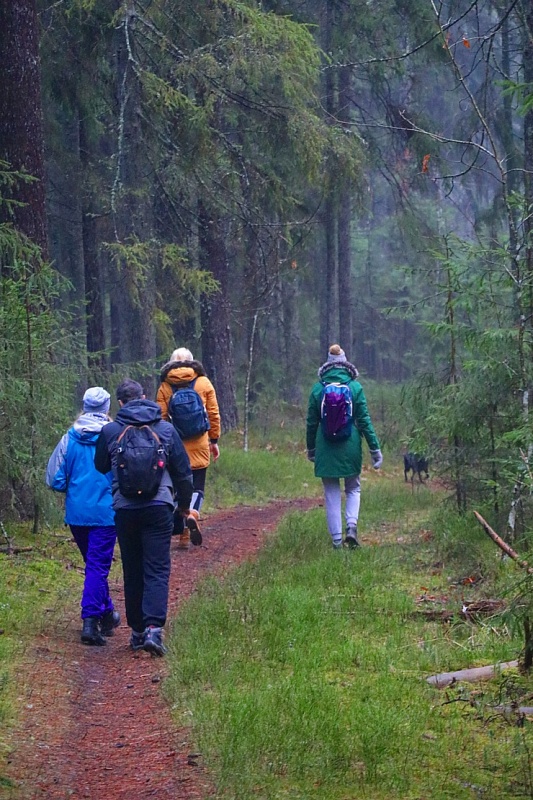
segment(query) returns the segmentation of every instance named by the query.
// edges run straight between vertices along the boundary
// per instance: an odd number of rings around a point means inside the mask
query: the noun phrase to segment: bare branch
[[[515,561],[529,574],[533,574],[533,567],[530,566],[528,562],[524,560],[495,532],[478,512],[474,510],[474,515],[485,531],[503,552]]]

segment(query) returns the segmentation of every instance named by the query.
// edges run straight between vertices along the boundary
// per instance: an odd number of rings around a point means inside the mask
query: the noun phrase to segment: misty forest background
[[[48,513],[42,475],[48,455],[78,407],[85,387],[99,383],[111,389],[126,375],[140,380],[153,398],[159,370],[176,346],[186,345],[202,361],[218,392],[224,432],[254,430],[293,429],[302,453],[306,395],[330,343],[338,340],[360,370],[376,426],[391,457],[403,444],[429,454],[462,514],[475,502],[507,537],[530,539],[532,486],[533,158],[533,5],[527,0],[217,0],[2,0],[0,7],[0,329],[0,519],[32,519],[36,531]]]

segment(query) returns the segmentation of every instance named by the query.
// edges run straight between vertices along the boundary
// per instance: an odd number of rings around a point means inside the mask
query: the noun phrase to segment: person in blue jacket
[[[102,646],[120,623],[120,616],[110,596],[108,580],[116,539],[115,516],[112,504],[112,476],[110,471],[106,476],[97,471],[94,464],[97,439],[103,426],[109,423],[110,394],[101,387],[90,387],[85,393],[83,399],[83,411],[57,445],[49,460],[46,475],[46,484],[55,491],[65,493],[65,523],[68,524],[85,563],[85,575],[81,603],[82,632],[81,639],[83,644]]]

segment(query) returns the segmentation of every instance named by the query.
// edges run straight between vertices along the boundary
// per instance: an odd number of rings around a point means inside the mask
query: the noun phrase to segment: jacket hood
[[[74,439],[82,444],[92,444],[96,441],[103,426],[110,422],[110,418],[106,414],[100,413],[82,413],[75,421],[69,432]]]
[[[137,424],[152,424],[162,419],[160,406],[155,402],[144,399],[138,399],[130,401],[121,407],[115,418],[116,422],[124,425]]]
[[[207,375],[201,362],[194,360],[183,362],[169,362],[162,367],[160,375],[161,382],[165,381],[171,385],[190,382],[197,377]]]
[[[348,361],[345,362],[326,362],[318,369],[318,376],[320,380],[325,380],[326,378],[331,381],[345,381],[348,374],[350,380],[356,380],[359,375],[357,368]]]

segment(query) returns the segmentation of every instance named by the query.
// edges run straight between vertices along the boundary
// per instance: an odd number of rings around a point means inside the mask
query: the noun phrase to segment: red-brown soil
[[[14,800],[146,800],[193,800],[207,797],[212,790],[209,774],[203,769],[201,755],[193,752],[188,729],[175,729],[160,689],[166,674],[166,661],[143,652],[134,654],[129,648],[129,629],[122,624],[105,647],[85,647],[79,641],[80,624],[76,608],[68,619],[60,619],[51,632],[38,637],[26,660],[26,673],[23,678],[25,708],[21,724],[15,733],[7,771],[14,788],[0,790],[0,796]],[[245,507],[211,514],[203,523],[204,544],[187,552],[177,550],[173,541],[170,598],[170,620],[183,601],[193,593],[200,579],[207,574],[220,574],[256,554],[268,534],[273,531],[284,514],[292,510],[305,510],[318,505],[319,500],[276,502],[263,508]],[[122,585],[118,581],[111,590],[123,617]]]

